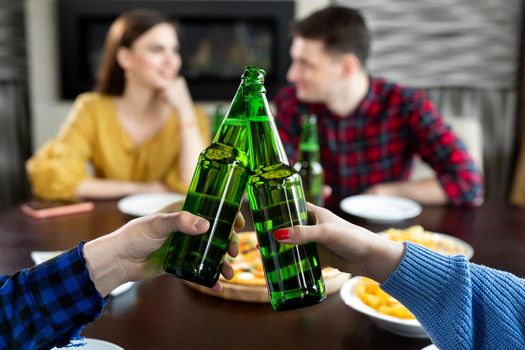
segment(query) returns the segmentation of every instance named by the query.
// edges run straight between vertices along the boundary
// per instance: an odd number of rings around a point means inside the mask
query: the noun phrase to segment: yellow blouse
[[[79,96],[75,102],[71,114],[56,137],[47,142],[26,164],[27,171],[34,195],[45,200],[69,200],[74,198],[77,186],[89,176],[126,181],[147,182],[160,181],[176,192],[186,192],[188,185],[180,181],[178,168],[181,149],[179,120],[175,111],[158,132],[139,146],[135,146],[118,119],[114,98],[96,93],[87,93]],[[198,110],[198,125],[204,141],[209,141],[209,124],[203,112]],[[95,175],[91,175],[88,166],[90,162]]]

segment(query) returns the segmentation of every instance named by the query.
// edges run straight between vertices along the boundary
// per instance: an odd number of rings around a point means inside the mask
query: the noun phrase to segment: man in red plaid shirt
[[[483,196],[482,176],[476,168],[464,145],[450,129],[423,92],[407,88],[382,79],[369,76],[365,67],[370,45],[369,33],[364,20],[359,11],[345,7],[330,6],[295,23],[292,30],[293,40],[290,51],[292,62],[286,77],[294,85],[283,88],[276,97],[276,120],[280,135],[291,162],[295,163],[299,140],[301,115],[307,113],[317,114],[321,153],[321,161],[325,171],[325,183],[330,186],[335,200],[360,193],[369,193],[402,196],[426,204],[476,205],[482,202]],[[437,177],[414,181],[409,180],[413,164],[413,159],[417,154],[434,169]]]

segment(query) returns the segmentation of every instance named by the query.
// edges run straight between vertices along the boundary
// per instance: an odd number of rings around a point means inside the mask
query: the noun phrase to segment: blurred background
[[[262,66],[268,73],[266,84],[270,101],[278,87],[285,85],[285,74],[290,62],[288,54],[290,39],[288,28],[292,18],[301,18],[316,10],[332,3],[348,5],[362,10],[372,31],[372,52],[368,67],[372,74],[383,76],[403,84],[425,89],[447,121],[466,143],[485,176],[486,201],[510,201],[513,187],[524,190],[519,184],[525,177],[525,149],[523,142],[525,119],[523,102],[525,98],[525,76],[523,71],[525,39],[523,21],[525,8],[522,0],[362,0],[230,1],[208,0],[185,1],[171,0],[0,0],[0,213],[30,196],[23,163],[38,147],[55,134],[69,112],[74,98],[80,93],[92,89],[106,32],[112,20],[125,10],[132,8],[153,8],[162,11],[178,23],[184,64],[182,73],[186,78],[195,102],[204,107],[211,119],[217,105],[227,105],[235,93],[243,67],[248,63]],[[415,177],[429,171],[418,165]]]

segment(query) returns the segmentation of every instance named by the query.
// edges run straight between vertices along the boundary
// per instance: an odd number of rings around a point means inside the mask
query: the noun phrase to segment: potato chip
[[[378,283],[368,278],[361,277],[354,290],[356,295],[360,298],[360,300],[377,311],[384,314],[405,319],[415,319],[415,317],[398,301],[385,292],[380,288]]]

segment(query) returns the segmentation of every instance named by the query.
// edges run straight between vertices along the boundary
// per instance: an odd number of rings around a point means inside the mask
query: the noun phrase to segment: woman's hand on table
[[[157,276],[163,274],[163,262],[167,248],[166,240],[171,232],[180,231],[192,235],[204,234],[209,228],[210,223],[206,220],[188,212],[180,211],[183,203],[176,203],[160,210],[163,212],[135,219],[110,234],[98,238],[85,244],[83,252],[90,275],[98,291],[104,296],[123,283]],[[228,253],[233,257],[237,256],[239,249],[238,238],[233,231]],[[223,262],[220,273],[227,279],[231,279],[233,275],[233,269],[229,263]],[[239,212],[234,227],[235,231],[243,228],[245,223],[241,214]],[[219,282],[211,289],[218,292],[223,288]]]

